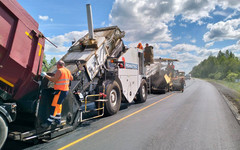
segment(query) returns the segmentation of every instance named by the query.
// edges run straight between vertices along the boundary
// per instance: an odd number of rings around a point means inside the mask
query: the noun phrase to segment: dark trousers
[[[56,90],[55,93],[51,106],[50,115],[48,119],[47,119],[49,123],[51,123],[55,120],[59,121],[61,120],[62,104],[64,100],[68,93],[68,91],[64,91]]]

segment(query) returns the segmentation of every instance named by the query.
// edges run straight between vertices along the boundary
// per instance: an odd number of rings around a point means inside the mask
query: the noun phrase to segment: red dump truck
[[[0,3],[0,59],[0,81],[1,87],[8,93],[1,91],[1,97],[4,99],[8,99],[9,96],[15,99],[18,99],[27,94],[26,91],[30,92],[38,88],[38,84],[34,82],[33,78],[40,72],[41,68],[42,56],[44,49],[43,45],[45,40],[42,38],[38,38],[41,34],[38,29],[38,23],[17,3],[11,0],[1,0]]]
[[[52,83],[45,79],[42,79],[40,75],[42,66],[44,47],[44,37],[38,29],[38,23],[18,4],[16,0],[0,0],[0,149],[1,149],[7,137],[16,140],[25,141],[35,139],[50,139],[73,130],[82,122],[94,118],[100,117],[105,114],[112,115],[118,112],[120,108],[121,102],[130,102],[142,103],[146,101],[147,97],[147,86],[144,63],[144,56],[142,50],[135,48],[126,48],[121,38],[125,35],[117,26],[95,29],[93,29],[90,5],[87,5],[89,25],[89,34],[82,37],[71,46],[67,53],[62,59],[74,77],[71,83],[69,92],[63,104],[62,117],[61,124],[53,124],[46,129],[41,127],[41,124],[45,122],[49,116],[51,104],[54,94],[53,88],[51,87]],[[56,66],[53,66],[47,74],[52,76],[56,71]]]
[[[38,29],[38,24],[18,3],[14,0],[1,0],[0,3],[0,130],[0,149],[6,139],[8,124],[12,122],[16,119],[16,113],[17,109],[15,104],[19,102],[19,109],[30,111],[34,104],[30,102],[29,104],[27,100],[22,104],[23,97],[33,92],[37,92],[39,85],[37,82],[36,76],[41,73],[42,63],[44,48],[44,43],[45,41],[41,33]]]

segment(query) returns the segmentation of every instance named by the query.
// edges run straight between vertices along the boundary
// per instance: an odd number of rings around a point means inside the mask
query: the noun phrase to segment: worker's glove
[[[41,75],[43,78],[47,75],[46,72],[42,72]]]

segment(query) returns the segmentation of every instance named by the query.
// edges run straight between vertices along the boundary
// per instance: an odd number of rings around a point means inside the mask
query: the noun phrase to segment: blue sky
[[[235,55],[240,57],[240,0],[70,0],[66,1],[62,0],[40,0],[36,1],[32,0],[17,0],[39,24],[39,30],[59,47],[58,50],[46,42],[45,51],[48,60],[54,57],[60,59],[67,51],[72,40],[77,40],[87,33],[86,4],[92,4],[94,28],[116,25],[126,32],[124,40],[125,44],[131,47],[136,46],[138,42],[147,43],[154,46],[154,55],[156,58],[163,57],[176,58],[180,60],[176,65],[176,69],[182,70],[187,72],[191,71],[192,67],[199,63],[210,55],[216,55],[220,49],[223,51],[228,50],[232,51]]]

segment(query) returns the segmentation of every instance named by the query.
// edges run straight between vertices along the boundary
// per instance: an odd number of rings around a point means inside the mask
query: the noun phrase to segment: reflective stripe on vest
[[[69,89],[69,85],[70,79],[69,81],[71,74],[71,72],[66,68],[60,68],[59,70],[61,73],[61,75],[58,81],[54,84],[54,88],[55,90],[68,91]]]
[[[57,85],[64,85],[69,84],[69,79],[60,79],[60,81],[59,79],[57,83],[54,84]],[[66,81],[67,82],[59,83],[62,81]]]
[[[69,82],[67,83],[57,83],[54,85],[65,85],[69,84]]]

